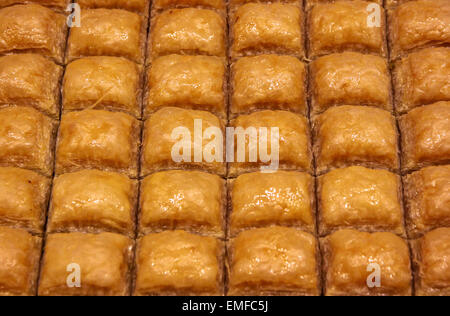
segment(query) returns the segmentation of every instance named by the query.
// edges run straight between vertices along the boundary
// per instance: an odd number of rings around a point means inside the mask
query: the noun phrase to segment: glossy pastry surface
[[[93,9],[97,8],[116,9],[120,9],[132,11],[138,13],[145,15],[148,15],[147,11],[150,0],[76,0],[82,9],[88,9],[86,8]]]
[[[153,8],[159,10],[176,7],[198,7],[215,9],[220,10],[224,10],[226,7],[226,0],[153,0]]]
[[[231,241],[229,252],[230,256],[229,295],[284,295],[288,294],[299,295],[319,295],[319,282],[316,258],[317,247],[315,238],[308,233],[293,228],[271,227],[245,231]]]
[[[109,233],[96,234],[70,233],[68,234],[50,234],[47,238],[40,276],[39,291],[40,296],[123,296],[129,293],[128,276],[130,254],[133,242],[125,236]],[[69,287],[67,281],[70,274],[79,271],[81,287]],[[71,282],[77,281],[75,277],[71,279]]]
[[[171,106],[184,108],[210,111],[221,117],[226,117],[225,93],[226,81],[226,65],[222,58],[210,56],[195,56],[169,55],[158,58],[154,60],[148,73],[148,92],[145,112],[147,116],[153,112],[163,107]]]
[[[4,7],[13,5],[18,4],[28,4],[32,3],[37,4],[55,9],[59,11],[64,11],[68,5],[71,1],[69,0],[2,0],[0,3],[0,7]]]
[[[223,237],[226,196],[224,180],[218,176],[198,171],[188,171],[175,170],[155,173],[144,179],[141,186],[140,225],[140,233],[146,234],[146,233],[170,229],[181,229],[219,237]]]
[[[232,99],[231,112],[240,114],[250,112],[257,109],[270,109],[289,110],[306,115],[306,67],[301,61],[294,57],[288,56],[266,55],[252,57],[244,57],[240,59],[233,65],[232,76]]]
[[[147,235],[138,241],[137,268],[135,295],[219,295],[223,294],[222,282],[223,274],[221,261],[223,252],[222,245],[219,241],[212,237],[204,237],[177,230]]]
[[[314,183],[313,179],[308,173],[278,171],[274,173],[248,173],[240,176],[232,182],[231,197],[232,207],[230,219],[230,229],[233,236],[243,229],[275,225],[282,225],[298,227],[310,232],[314,232],[315,228],[314,221],[313,201]]]

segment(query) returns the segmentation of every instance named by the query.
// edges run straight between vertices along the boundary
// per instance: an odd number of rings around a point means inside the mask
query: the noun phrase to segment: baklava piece
[[[420,239],[412,242],[413,247],[415,270],[415,294],[418,296],[450,296],[450,272],[449,268],[450,262],[450,228],[439,228],[428,233]]]
[[[76,60],[69,64],[66,69],[63,84],[63,111],[69,111],[90,108],[116,110],[126,112],[136,117],[140,117],[141,111],[141,67],[134,63],[124,58],[114,57],[89,57]]]
[[[386,168],[395,171],[399,168],[397,133],[397,129],[394,117],[387,111],[377,108],[362,106],[340,106],[336,107],[332,107],[316,118],[315,123],[315,141],[314,150],[317,161],[317,168],[318,174],[333,168],[339,168],[357,164],[364,165],[370,167]]]
[[[318,4],[331,3],[341,1],[354,1],[352,0],[305,0],[306,5],[307,9],[309,9],[313,6]],[[368,5],[371,3],[375,3],[381,6],[383,4],[383,0],[365,0],[369,2]],[[396,0],[387,0],[390,1],[398,1]]]
[[[223,264],[224,248],[223,243],[212,237],[204,237],[177,230],[148,235],[138,240],[137,259],[137,268],[136,285],[134,294],[138,296],[151,295],[223,295]]]
[[[389,14],[389,30],[391,50],[391,58],[395,59],[412,51],[425,47],[442,45],[447,46],[450,44],[450,2],[447,0],[420,0],[416,1],[410,1],[399,6]]]
[[[49,232],[69,232],[73,231],[92,232],[107,231],[121,233],[125,234],[131,237],[134,235],[134,226],[135,211],[137,199],[137,182],[129,179],[127,176],[119,174],[94,170],[84,170],[79,172],[63,174],[55,178],[53,185],[52,199],[49,218],[48,229]]]
[[[145,33],[146,23],[144,18],[135,13],[123,10],[113,9],[89,9],[81,11],[81,26],[72,28],[70,34],[68,42],[68,50],[66,60],[68,62],[78,58],[90,56],[107,56],[124,57],[141,64],[144,62]]]
[[[130,11],[138,13],[148,17],[148,12],[150,0],[76,0],[75,2],[79,4],[82,9],[95,9],[99,8],[112,9],[121,9]]]
[[[251,112],[255,110],[269,109],[288,110],[305,115],[307,110],[306,93],[306,67],[301,61],[294,57],[286,56],[266,55],[251,57],[244,57],[238,60],[232,67],[232,89],[231,112],[234,114],[243,114]]]
[[[170,9],[161,13],[152,19],[151,32],[149,40],[149,56],[156,57],[170,54],[203,55],[225,57],[226,53],[225,43],[226,37],[226,22],[224,18],[215,11],[205,9],[189,8],[181,9]]]
[[[60,12],[64,12],[71,1],[72,0],[3,0],[1,1],[0,2],[0,7],[4,7],[19,4],[28,4],[33,3],[37,4],[54,9]]]
[[[258,171],[267,171],[279,169],[290,170],[306,171],[310,172],[312,167],[312,156],[310,146],[310,135],[308,122],[305,117],[286,111],[271,111],[267,110],[253,113],[249,115],[242,115],[231,122],[231,129],[226,129],[234,133],[227,135],[233,142],[229,146],[227,154],[232,156],[226,162],[231,162],[230,167],[230,176],[236,176],[245,172]]]
[[[450,165],[434,166],[424,168],[418,171],[405,176],[404,181],[404,187],[407,212],[407,222],[409,235],[414,238],[432,229],[439,227],[450,227]]]
[[[377,56],[351,52],[345,52],[321,57],[312,62],[311,69],[312,109],[313,113],[320,113],[333,106],[348,105],[365,105],[378,107],[390,111],[393,109],[391,97],[391,81],[386,60]]]
[[[401,238],[392,233],[382,232],[373,233],[359,232],[355,230],[340,230],[325,238],[321,241],[323,254],[323,271],[325,278],[325,296],[408,296],[412,294],[412,279],[409,248],[407,243]]]
[[[274,225],[289,226],[300,228],[311,233],[315,233],[314,186],[314,180],[308,173],[279,171],[274,173],[248,173],[240,176],[236,179],[231,181],[231,212],[229,222],[230,235],[234,236],[241,231],[247,229]]]
[[[232,57],[255,55],[263,53],[291,54],[300,57],[304,57],[303,32],[303,17],[301,8],[293,4],[271,3],[267,4],[255,3],[249,3],[241,6],[232,14],[231,23],[231,39],[232,43],[231,54]]]
[[[229,295],[320,295],[320,283],[317,258],[318,258],[318,245],[313,235],[293,228],[280,227],[261,228],[245,231],[230,241],[228,252],[229,256]]]
[[[158,58],[154,60],[148,73],[147,86],[148,91],[145,102],[146,106],[145,111],[146,116],[164,107],[172,106],[193,109],[210,111],[223,118],[227,116],[226,105],[226,90],[227,86],[226,77],[226,66],[223,58],[208,56],[193,56],[169,55]]]
[[[371,3],[366,1],[340,1],[333,3],[325,3],[314,6],[310,12],[308,25],[309,29],[309,57],[313,57],[346,51],[352,51],[375,54],[385,57],[387,50],[387,45],[385,39],[385,26],[384,9],[379,7],[381,16],[371,21],[374,25],[369,24],[371,14],[368,8]],[[376,25],[378,21],[380,25]]]
[[[9,107],[0,110],[0,166],[8,166],[17,167],[34,170],[48,176],[52,175],[53,165],[53,154],[55,127],[54,121],[31,107]]]
[[[182,108],[166,107],[151,115],[149,119],[145,122],[143,145],[141,155],[141,176],[145,176],[153,172],[170,169],[200,169],[221,175],[225,175],[226,171],[226,167],[224,162],[225,156],[224,144],[225,140],[223,122],[214,115],[206,111],[187,110]]]
[[[41,270],[38,295],[43,296],[123,296],[129,294],[129,287],[130,276],[129,267],[131,263],[133,241],[122,235],[110,233],[93,234],[75,233],[67,234],[49,234],[47,238]]]
[[[37,53],[53,59],[58,63],[63,64],[64,49],[67,31],[65,16],[57,13],[50,9],[36,4],[30,4],[28,5],[16,5],[0,9],[0,55],[15,53]]]
[[[140,125],[138,121],[132,117],[124,113],[118,112],[111,112],[100,110],[83,110],[85,111],[67,113],[62,116],[58,139],[56,163],[56,173],[59,174],[70,172],[78,171],[82,169],[99,169],[107,171],[113,171],[125,173],[132,178],[137,177],[138,146],[140,131]]]
[[[196,7],[213,9],[223,11],[225,11],[226,7],[226,0],[153,0],[153,9],[159,11],[171,8]]]
[[[187,231],[218,237],[224,237],[224,222],[226,210],[226,190],[225,181],[218,176],[198,171],[192,171],[173,170],[153,174],[144,179],[141,186],[139,223],[141,235],[166,230],[181,229]]]
[[[393,72],[394,86],[396,93],[396,110],[400,113],[404,113],[415,107],[441,101],[450,101],[450,48],[428,48],[421,51],[413,53],[397,62]]]
[[[0,296],[34,296],[36,291],[36,284],[38,273],[38,269],[41,250],[41,238],[33,236],[24,230],[4,227],[0,227]]]
[[[385,0],[385,5],[388,9],[389,8],[395,7],[406,2],[413,1],[417,1],[415,0]]]
[[[401,235],[406,234],[403,225],[403,215],[400,177],[388,171],[369,169],[357,166],[334,170],[320,177],[318,181],[319,225],[319,235],[325,236],[339,229],[352,228],[364,231],[389,231]]]
[[[17,168],[3,167],[0,170],[0,224],[2,225],[23,228],[27,229],[34,233],[42,233],[50,188],[50,180],[32,171]]]
[[[448,102],[441,102],[416,108],[400,118],[400,127],[402,135],[402,158],[403,162],[402,166],[405,171],[417,169],[430,164],[445,164],[450,163],[450,101]]]
[[[36,54],[17,54],[0,57],[0,107],[8,105],[31,106],[45,113],[50,116],[55,117],[59,116],[60,86],[60,79],[62,75],[62,68],[44,57]]]

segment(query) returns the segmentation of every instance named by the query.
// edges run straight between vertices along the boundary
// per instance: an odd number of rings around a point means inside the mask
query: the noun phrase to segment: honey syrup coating
[[[305,86],[306,86],[306,67],[301,61],[294,57],[288,56],[266,55],[251,57],[244,57],[240,59],[233,65],[232,76],[232,93],[231,112],[235,114],[247,113],[257,109],[290,110],[305,115],[307,110]]]
[[[61,234],[49,234],[47,238],[41,270],[38,294],[42,296],[123,296],[129,294],[129,267],[133,242],[132,240],[122,235],[110,233],[93,234],[77,233]],[[67,282],[68,275],[67,267],[73,263],[78,264],[80,271],[81,287],[68,287]]]
[[[15,53],[37,53],[50,58],[61,64],[63,63],[64,49],[67,30],[65,16],[57,13],[50,9],[36,4],[29,4],[25,5],[16,5],[0,9],[0,40],[0,55]]]
[[[193,8],[185,8],[181,9],[170,9],[163,12],[152,19],[151,32],[149,40],[149,55],[153,58],[160,56],[172,54],[201,55],[224,57],[226,56],[225,40],[226,36],[225,32],[226,28],[226,23],[224,18],[219,14],[212,10]]]
[[[78,171],[84,169],[98,169],[125,173],[131,177],[137,177],[138,143],[140,128],[139,121],[124,113],[99,110],[85,110],[77,112],[71,112],[63,115],[59,131],[58,142],[56,154],[56,174]]]
[[[69,0],[2,0],[0,3],[0,7],[5,7],[13,5],[22,4],[37,4],[54,9],[58,11],[64,11],[67,7],[71,1]]]
[[[0,225],[23,228],[27,229],[35,233],[41,233],[43,228],[45,214],[50,187],[50,180],[47,178],[32,171],[17,168],[7,167],[2,167],[0,170]]]
[[[222,11],[226,9],[226,0],[153,0],[153,9],[160,10],[164,10],[169,8],[180,7],[197,7],[213,9],[220,10]]]
[[[170,55],[157,58],[154,60],[148,73],[146,103],[145,113],[147,118],[153,112],[163,107],[171,106],[192,109],[210,111],[223,118],[226,118],[226,98],[225,94],[226,82],[225,78],[226,74],[226,66],[223,58],[208,56],[195,56]]]
[[[312,160],[310,146],[310,136],[308,123],[305,117],[286,111],[272,111],[266,110],[246,115],[241,115],[231,122],[231,127],[235,127],[234,134],[234,162],[230,162],[230,176],[236,176],[245,172],[261,170],[259,169],[264,168],[269,169],[274,167],[275,158],[279,158],[277,162],[280,169],[291,170],[311,171],[312,165]],[[259,142],[267,140],[267,153],[270,158],[268,162],[264,162],[264,156],[261,156],[261,150],[250,150],[257,148],[255,142]],[[278,128],[279,142],[271,142],[276,139],[276,134],[272,135],[273,128]],[[265,134],[260,131],[260,128],[266,128],[267,132],[267,138]],[[249,136],[257,136],[254,143]],[[278,148],[278,157],[273,157],[277,148]],[[253,154],[256,154],[256,161],[252,161]],[[239,149],[245,149],[244,153]],[[242,145],[245,140],[245,146]]]
[[[402,151],[403,169],[406,170],[416,169],[426,165],[435,164],[444,164],[450,162],[450,101],[446,102],[441,102],[416,108],[412,110],[400,118],[400,127],[402,135],[403,150]]]
[[[36,285],[41,247],[41,239],[32,235],[24,230],[5,227],[0,227],[0,296],[31,296],[35,295]]]
[[[378,55],[385,57],[387,52],[385,39],[384,16],[384,9],[380,7],[381,16],[380,19],[380,26],[372,26],[367,23],[371,13],[367,10],[370,3],[363,1],[340,1],[332,3],[324,3],[315,5],[309,13],[309,58],[313,57],[346,51],[353,51]]]
[[[240,231],[251,228],[275,225],[283,225],[297,227],[301,228],[311,233],[315,231],[314,216],[314,182],[312,177],[308,173],[279,171],[274,173],[248,173],[240,176],[232,182],[231,197],[232,208],[229,223],[231,234],[233,237]]]
[[[412,276],[408,244],[401,238],[392,233],[382,232],[373,233],[359,232],[355,230],[340,230],[327,237],[323,241],[324,270],[326,283],[325,290],[325,296],[344,296],[348,295],[375,296],[407,296],[411,295]],[[372,267],[369,271],[370,264],[378,264],[381,275],[379,287],[368,287],[367,280],[374,271]],[[374,277],[369,279],[373,281]]]
[[[134,295],[223,295],[223,279],[222,258],[224,250],[221,242],[212,237],[204,237],[188,233],[184,231],[177,230],[148,235],[138,240],[136,285]]]
[[[144,62],[144,52],[145,40],[144,27],[145,25],[144,18],[135,13],[123,10],[113,9],[86,9],[81,11],[81,27],[72,27],[68,42],[68,49],[66,59],[67,63],[81,57],[96,56],[107,56],[124,57],[141,64]]]
[[[136,117],[140,117],[141,111],[141,67],[125,58],[103,56],[101,57],[89,57],[76,60],[69,64],[66,68],[63,84],[63,111],[79,110],[89,108],[101,108],[126,112]]]
[[[225,181],[218,176],[198,171],[191,171],[173,170],[153,174],[144,179],[141,186],[140,219],[140,233],[145,234],[170,229],[182,229],[188,231],[219,237],[224,237],[224,221],[226,205],[226,200]]]
[[[59,232],[82,231],[86,232],[107,231],[122,233],[130,236],[134,236],[134,221],[137,193],[137,182],[131,180],[124,175],[96,170],[84,170],[79,172],[63,174],[55,178],[53,185],[53,190],[48,227],[48,232]]]
[[[406,54],[411,51],[426,47],[450,44],[450,2],[447,0],[420,0],[416,1],[409,1],[400,5],[389,14],[389,18],[391,54],[391,58],[394,59]]]
[[[404,113],[415,107],[441,101],[450,101],[450,48],[440,47],[442,48],[427,48],[418,52],[412,53],[408,56],[397,62],[393,74],[394,82],[396,93],[396,106],[397,112]]]
[[[305,4],[307,9],[310,9],[312,6],[323,3],[331,3],[341,1],[348,1],[350,0],[305,0]],[[381,6],[383,4],[383,0],[366,0],[366,1],[375,3]],[[352,0],[349,1],[353,1],[354,0]]]
[[[450,273],[448,268],[450,260],[450,228],[439,228],[425,234],[422,238],[415,242],[413,247],[415,256],[414,260],[417,268],[416,273],[416,279],[415,294],[418,296],[446,296],[450,295]]]
[[[45,113],[50,116],[55,117],[59,116],[59,94],[60,86],[59,81],[62,75],[62,68],[44,57],[36,54],[17,54],[0,57],[0,106],[8,105],[31,106]]]
[[[403,225],[403,213],[400,190],[400,178],[396,175],[385,170],[377,170],[356,166],[333,170],[319,178],[319,218],[320,224],[319,233],[323,236],[342,228],[352,228],[367,231],[389,231],[401,235],[406,234]]]
[[[407,221],[409,233],[413,238],[417,237],[430,230],[439,227],[450,227],[450,165],[434,166],[424,168],[405,176],[404,181],[405,198],[408,212]]]
[[[231,53],[232,57],[255,55],[263,53],[274,53],[295,55],[300,57],[304,57],[303,32],[302,28],[303,22],[303,16],[301,8],[297,5],[290,4],[274,3],[265,4],[259,3],[248,3],[241,6],[232,14],[231,21],[232,46]]]
[[[224,125],[222,121],[214,115],[206,111],[188,110],[180,108],[166,107],[151,115],[149,119],[145,122],[143,144],[141,154],[141,176],[145,176],[153,172],[171,169],[200,169],[221,175],[225,175],[226,169],[224,161],[225,159],[224,141],[225,141]],[[196,148],[194,138],[196,134],[194,129],[196,120],[201,123],[203,133],[207,131],[212,133],[209,135],[205,134],[201,142],[199,141]],[[202,157],[196,157],[195,152],[201,143],[201,149]]]
[[[390,113],[384,110],[376,108],[363,106],[341,106],[337,107],[332,107],[316,118],[315,123],[315,138],[316,142],[314,149],[317,161],[317,170],[320,174],[329,169],[344,167],[350,165],[358,164],[373,167],[379,167],[393,170],[397,170],[399,166],[397,136],[397,130],[394,118]]]
[[[311,234],[291,228],[273,226],[275,227],[261,228],[244,231],[231,241],[229,248],[229,295],[319,295],[320,284],[316,257],[317,253],[317,245],[316,240]]]
[[[98,8],[115,9],[121,9],[139,13],[143,15],[148,15],[148,11],[149,5],[150,0],[76,0],[75,2],[79,4],[82,9],[94,9]]]
[[[415,0],[385,0],[385,6],[388,8],[392,8],[404,3],[408,2],[409,1],[417,1]]]
[[[30,107],[9,107],[0,109],[0,148],[3,148],[0,152],[0,166],[5,166],[18,167],[33,170],[48,176],[52,173],[53,150],[55,126],[54,122],[45,115]]]
[[[378,107],[392,112],[391,89],[391,81],[386,60],[380,57],[353,52],[345,52],[321,57],[312,62],[311,67],[312,105],[312,111],[315,113],[320,113],[332,106],[347,105],[369,105]]]

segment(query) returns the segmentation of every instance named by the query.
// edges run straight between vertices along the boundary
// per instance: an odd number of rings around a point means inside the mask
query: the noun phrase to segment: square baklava
[[[149,12],[149,8],[150,0],[75,0],[75,2],[80,5],[81,9],[94,9],[98,8],[115,9],[121,9],[130,11],[141,14],[141,15],[148,16]]]
[[[160,11],[172,8],[196,7],[203,8],[213,9],[225,12],[226,8],[227,2],[226,0],[154,0],[152,3],[152,9]]]
[[[18,4],[26,4],[33,3],[48,7],[60,12],[65,11],[67,7],[72,1],[70,0],[2,0],[0,3],[0,7],[4,7],[13,5]]]

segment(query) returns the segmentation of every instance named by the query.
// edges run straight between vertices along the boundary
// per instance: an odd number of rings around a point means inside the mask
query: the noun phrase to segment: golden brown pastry
[[[40,233],[42,232],[50,189],[50,180],[32,171],[17,168],[3,167],[0,170],[0,225],[18,227],[27,229],[35,233]]]
[[[149,54],[154,58],[160,56],[172,54],[203,55],[225,57],[226,55],[225,41],[226,37],[226,23],[224,18],[215,11],[195,8],[184,8],[182,9],[170,9],[161,13],[152,19],[151,32],[149,40]]]
[[[154,60],[148,73],[145,115],[146,117],[160,108],[170,106],[209,111],[223,118],[227,116],[225,91],[227,83],[226,80],[226,67],[225,62],[222,58],[210,56],[195,56],[169,55],[158,58]]]
[[[132,117],[124,113],[118,112],[111,112],[100,110],[83,110],[85,111],[67,113],[62,116],[58,139],[56,159],[56,174],[60,174],[85,169],[99,169],[107,171],[113,171],[126,173],[130,177],[137,177],[138,146],[140,131],[140,125],[138,121]]]
[[[306,67],[301,61],[294,57],[288,56],[266,55],[251,57],[244,57],[238,60],[232,67],[232,91],[231,112],[234,114],[245,114],[257,109],[288,110],[306,115],[307,106],[306,101]]]
[[[409,1],[397,7],[394,11],[390,12],[389,19],[389,30],[391,50],[391,58],[394,59],[414,50],[430,46],[445,45],[450,45],[450,2],[447,0],[420,0],[416,1]]]
[[[392,170],[397,170],[399,166],[397,135],[397,129],[394,117],[387,111],[377,108],[362,106],[339,106],[337,107],[332,107],[316,118],[315,123],[315,138],[316,142],[314,147],[317,163],[317,172],[322,173],[327,170],[334,168],[339,168],[357,164],[373,167],[386,168]]]
[[[133,241],[122,235],[110,233],[93,234],[75,233],[67,234],[49,234],[47,238],[41,270],[38,295],[43,296],[121,296],[129,294],[129,268],[132,252]],[[78,280],[80,287],[75,287]],[[79,278],[75,277],[79,272]]]
[[[347,105],[365,105],[374,106],[391,111],[393,108],[391,98],[391,81],[386,60],[380,57],[353,52],[344,52],[346,53],[333,54],[316,59],[311,64],[312,111],[315,113],[320,113],[332,106]]]
[[[308,173],[279,171],[274,173],[262,173],[260,172],[243,174],[231,182],[231,212],[229,222],[229,229],[232,236],[234,236],[242,230],[251,228],[276,225],[291,226],[300,228],[311,233],[315,233],[314,186],[314,180]]]
[[[99,108],[123,111],[140,118],[141,112],[141,67],[134,63],[124,58],[123,57],[91,57],[79,59],[74,61],[67,66],[64,77],[63,86],[63,111],[69,111],[90,108]]]
[[[228,251],[229,255],[229,295],[320,295],[320,283],[317,259],[317,243],[313,235],[293,228],[274,227],[254,229],[243,232],[230,242]]]
[[[448,102],[441,102],[416,108],[412,110],[407,114],[401,117],[399,122],[402,135],[402,151],[403,169],[406,170],[416,169],[426,165],[450,163],[450,101]]]
[[[313,57],[346,51],[352,51],[375,54],[385,57],[387,52],[385,37],[385,17],[384,9],[380,7],[381,16],[380,19],[380,27],[369,25],[368,20],[371,14],[368,10],[369,2],[356,0],[354,1],[340,1],[333,3],[316,4],[309,13],[309,57]]]
[[[55,127],[54,121],[31,107],[10,107],[1,109],[0,110],[0,166],[7,166],[25,168],[37,171],[47,176],[52,175],[53,165],[53,154]]]
[[[409,235],[414,238],[432,229],[443,226],[450,227],[450,165],[438,166],[427,167],[405,176],[404,183],[405,198],[407,209],[407,220]]]
[[[33,236],[24,230],[4,227],[0,227],[0,296],[33,296],[35,295],[40,256],[41,252],[41,238]]]
[[[355,230],[340,230],[322,240],[322,247],[324,264],[323,268],[325,276],[325,296],[332,296],[407,296],[411,295],[411,286],[412,280],[409,249],[407,243],[401,238],[391,233],[382,232],[374,233],[359,232]],[[379,281],[376,275],[379,271]]]
[[[305,2],[307,9],[309,9],[313,6],[322,3],[331,3],[339,1],[353,1],[351,0],[305,0]],[[383,4],[383,0],[366,0],[364,1],[373,2],[379,4],[380,6]],[[386,0],[388,1],[392,1],[392,0]],[[398,0],[394,0],[393,1],[397,1]]]
[[[44,57],[36,54],[17,54],[0,57],[0,106],[9,105],[31,106],[53,117],[58,117],[60,108],[59,104],[60,98],[60,80],[63,69]]]
[[[169,8],[180,7],[199,7],[204,8],[215,9],[223,11],[226,9],[226,0],[153,0],[153,9],[160,10],[164,10]]]
[[[234,7],[248,3],[271,3],[275,2],[288,3],[298,3],[298,1],[296,0],[230,0],[229,3]]]
[[[65,16],[57,13],[50,9],[36,4],[30,4],[28,5],[16,5],[0,9],[0,55],[15,53],[37,53],[53,59],[58,63],[63,64],[64,51],[67,29]]]
[[[138,240],[137,259],[137,270],[136,285],[134,295],[142,296],[147,295],[223,295],[223,266],[222,262],[224,250],[223,243],[212,237],[204,237],[177,230],[148,235]]]
[[[440,101],[450,101],[450,48],[427,48],[418,52],[412,53],[408,56],[397,62],[393,74],[396,93],[396,110],[400,113],[404,113],[417,106],[429,104]]]
[[[365,231],[389,231],[401,235],[406,234],[403,225],[403,215],[400,177],[385,170],[377,170],[356,166],[334,170],[318,178],[319,228],[319,235],[324,236],[336,230],[346,228],[352,228]]]
[[[448,268],[450,263],[450,228],[439,228],[428,233],[420,239],[413,242],[414,263],[416,267],[415,276],[415,294],[418,296],[450,296],[450,272]]]
[[[303,32],[302,28],[303,22],[303,17],[301,8],[297,5],[276,3],[263,4],[259,3],[249,3],[241,6],[234,13],[231,18],[231,28],[232,44],[231,53],[232,57],[254,55],[266,53],[290,54],[300,57],[304,57]]]
[[[55,178],[53,185],[53,190],[49,220],[47,232],[69,232],[74,231],[89,232],[108,231],[126,234],[129,236],[134,236],[134,224],[137,195],[137,181],[133,181],[124,175],[96,170],[84,170],[79,172],[63,174]]]
[[[219,237],[224,237],[226,202],[226,194],[225,181],[218,176],[198,171],[171,170],[152,174],[143,180],[141,185],[139,221],[141,234],[145,234],[167,230],[179,229]]]
[[[415,0],[385,0],[385,6],[389,8],[391,8],[404,3],[410,1],[417,1]]]
[[[141,64],[144,62],[145,32],[146,23],[144,18],[135,13],[116,9],[87,9],[81,11],[81,27],[72,27],[68,42],[68,50],[66,58],[66,63],[81,57],[105,55],[109,56],[124,57]]]
[[[150,0],[75,0],[80,5],[81,9],[94,9],[98,8],[115,9],[120,9],[132,11],[147,16],[149,7]]]
[[[234,127],[233,133],[234,145],[230,149],[234,158],[230,165],[230,176],[236,176],[245,172],[261,170],[262,168],[273,169],[282,169],[302,171],[311,171],[312,165],[312,156],[310,148],[310,136],[308,123],[305,117],[286,111],[271,111],[267,110],[253,113],[249,115],[242,115],[231,122],[231,127]],[[272,128],[278,128],[278,142],[272,140],[276,140],[276,130]],[[267,135],[261,132],[259,128],[265,128]],[[257,146],[266,140],[267,146]],[[264,161],[265,158],[269,158],[268,162]],[[276,149],[278,149],[278,157],[276,154]]]
[[[65,10],[71,1],[72,0],[1,0],[0,3],[0,7],[4,7],[13,5],[18,4],[28,4],[33,3],[48,7],[49,7],[58,11],[65,11]]]
[[[141,154],[141,176],[145,176],[153,172],[168,169],[200,169],[221,175],[225,175],[226,171],[225,162],[225,151],[224,146],[225,138],[223,122],[214,115],[206,111],[188,110],[180,108],[166,107],[156,112],[145,122],[143,143]]]

